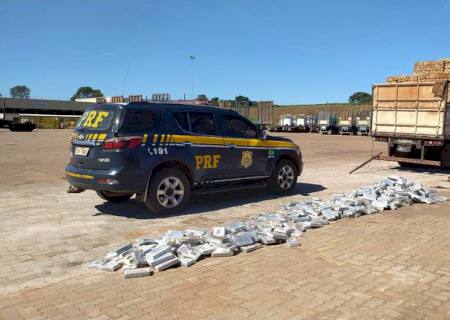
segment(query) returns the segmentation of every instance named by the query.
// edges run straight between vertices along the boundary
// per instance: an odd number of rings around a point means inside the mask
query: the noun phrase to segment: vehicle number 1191
[[[168,153],[167,147],[159,147],[157,148],[148,148],[148,151],[150,155],[167,155]]]

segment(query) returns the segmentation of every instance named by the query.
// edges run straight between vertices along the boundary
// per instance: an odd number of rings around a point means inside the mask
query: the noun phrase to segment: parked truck
[[[296,122],[295,120],[296,127],[294,131],[297,132],[310,132],[310,128],[308,124],[308,119],[307,115],[303,114],[300,114],[296,116]]]
[[[306,125],[308,128],[310,133],[311,132],[316,132],[316,134],[319,130],[318,123],[318,114],[316,113],[312,114],[309,114],[305,116],[306,118]]]
[[[356,132],[356,116],[355,118],[352,112],[340,112],[339,115],[337,123],[337,129],[339,133],[339,134],[343,135],[344,134],[354,135]]]
[[[318,119],[319,133],[322,134],[326,133],[330,135],[332,134],[336,134],[337,132],[337,128],[336,124],[337,120],[336,114],[334,112],[322,111],[318,113]]]
[[[370,131],[370,110],[361,110],[363,111],[359,111],[356,115],[356,129],[357,135],[361,136],[364,135],[369,135]]]
[[[293,126],[294,122],[294,119],[292,115],[290,114],[284,114],[282,115],[281,115],[279,120],[278,125],[274,125],[269,127],[269,131],[272,132],[277,132],[288,131],[292,131],[289,129]]]
[[[374,140],[386,142],[388,150],[378,158],[383,160],[396,161],[401,165],[416,164],[443,167],[450,167],[450,90],[448,81],[430,83],[397,83],[373,85],[372,134]]]
[[[281,128],[280,131],[287,132],[291,132],[296,130],[296,116],[295,116],[291,114],[283,114],[285,115],[281,115],[280,118],[279,124]]]

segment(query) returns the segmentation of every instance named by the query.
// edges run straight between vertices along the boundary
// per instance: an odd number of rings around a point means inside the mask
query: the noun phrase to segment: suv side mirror
[[[257,137],[260,139],[266,139],[267,135],[267,132],[262,125],[258,124],[256,127],[257,131]]]
[[[266,139],[267,137],[267,130],[262,130],[262,139]]]

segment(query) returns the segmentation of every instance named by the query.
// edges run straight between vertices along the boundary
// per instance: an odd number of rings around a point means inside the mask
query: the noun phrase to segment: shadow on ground
[[[430,167],[418,165],[411,164],[407,166],[402,166],[393,164],[395,165],[389,166],[389,170],[397,170],[399,175],[403,172],[414,173],[424,173],[434,175],[438,174],[442,174],[446,175],[450,174],[450,168],[444,168]],[[378,172],[380,169],[377,167],[371,167],[370,163],[366,166],[361,168],[352,174],[352,175]]]
[[[264,188],[258,188],[254,189],[217,193],[206,195],[193,195],[187,208],[179,213],[170,216],[177,216],[202,213],[212,211],[273,199],[278,198]],[[94,215],[109,215],[120,216],[132,219],[145,219],[162,218],[163,216],[150,213],[143,204],[135,200],[131,200],[125,203],[113,203],[105,202],[94,207],[99,211]],[[302,183],[298,183],[292,195],[308,196],[313,193],[325,190],[326,188],[318,184]]]
[[[417,166],[412,165],[410,166],[400,166],[393,168],[400,171],[401,172],[414,172],[418,173],[437,174],[450,174],[450,168],[443,168],[429,167],[421,166],[417,165]]]

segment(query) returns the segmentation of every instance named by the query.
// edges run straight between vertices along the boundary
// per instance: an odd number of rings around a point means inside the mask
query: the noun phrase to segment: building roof
[[[24,99],[6,98],[0,97],[0,110],[2,110],[4,104],[6,108],[25,109],[33,109],[37,111],[42,110],[67,111],[72,111],[83,112],[87,106],[92,105],[92,103],[88,103],[69,101],[56,100],[36,99]]]

